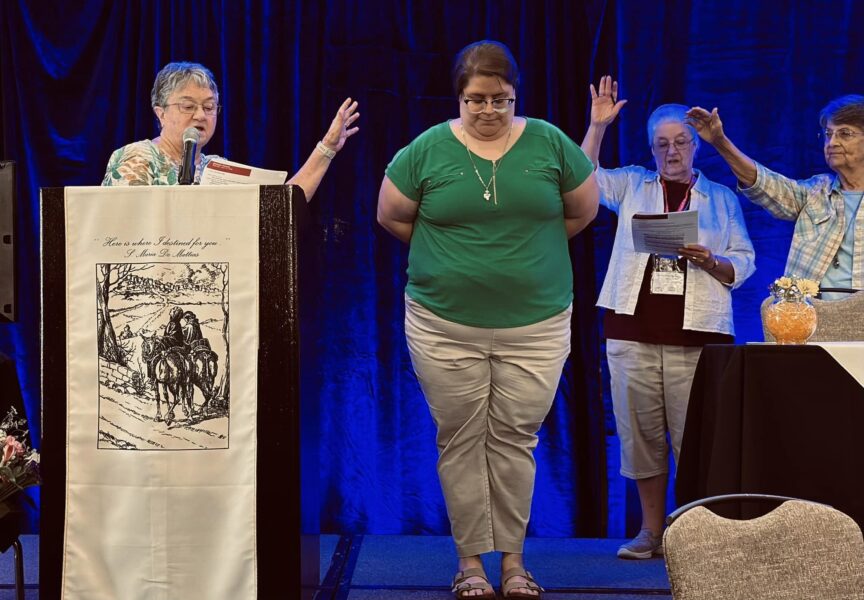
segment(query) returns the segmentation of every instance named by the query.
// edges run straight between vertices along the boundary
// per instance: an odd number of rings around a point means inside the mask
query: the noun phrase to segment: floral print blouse
[[[101,186],[158,185],[178,185],[179,170],[180,164],[173,160],[149,139],[129,144],[113,152],[109,160]],[[196,170],[194,181],[198,183],[204,168],[209,161],[220,157],[213,155],[202,155],[201,161]]]

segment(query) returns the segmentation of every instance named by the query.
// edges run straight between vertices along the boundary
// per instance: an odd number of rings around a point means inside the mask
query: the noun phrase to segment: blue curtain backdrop
[[[862,60],[864,3],[854,1],[816,2],[587,0],[583,2],[525,0],[431,1],[186,1],[95,0],[67,5],[5,0],[0,3],[0,158],[18,162],[18,256],[21,279],[19,322],[0,326],[0,350],[16,359],[35,440],[39,434],[38,188],[100,183],[110,151],[126,143],[157,135],[148,95],[157,70],[171,60],[197,60],[214,70],[225,108],[208,151],[267,168],[295,170],[313,148],[344,96],[360,100],[361,131],[335,160],[312,205],[320,273],[306,282],[318,298],[314,311],[303,315],[305,336],[314,341],[304,360],[306,394],[315,394],[321,406],[322,532],[447,534],[447,519],[435,471],[434,430],[406,354],[402,329],[402,301],[407,251],[375,224],[375,202],[384,168],[394,153],[427,127],[458,115],[448,76],[452,58],[466,43],[489,37],[509,44],[523,71],[518,113],[549,120],[580,142],[586,126],[589,83],[611,72],[629,101],[603,147],[603,165],[651,164],[644,124],[653,107],[665,101],[719,108],[729,136],[756,159],[790,176],[803,177],[826,170],[816,138],[818,110],[833,96],[864,92]],[[603,209],[596,223],[572,243],[576,295],[572,353],[537,453],[538,479],[530,534],[549,536],[622,536],[636,528],[633,490],[617,474],[617,452],[595,302],[613,240],[615,219]],[[792,229],[741,199],[757,253],[757,274],[733,295],[738,341],[761,340],[758,307],[769,281],[782,273]],[[710,178],[733,187],[735,182],[715,152],[704,145],[696,163]]]

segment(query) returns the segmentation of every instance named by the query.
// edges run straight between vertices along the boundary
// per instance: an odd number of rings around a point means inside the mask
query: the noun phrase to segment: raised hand
[[[618,82],[613,80],[611,76],[602,76],[597,90],[592,83],[590,86],[590,91],[592,99],[591,112],[590,114],[591,124],[605,126],[614,121],[624,104],[626,104],[627,100],[617,101],[618,91]]]
[[[341,105],[333,119],[327,132],[321,140],[326,146],[335,151],[341,150],[344,145],[346,140],[358,131],[360,127],[349,127],[359,118],[360,114],[356,110],[358,106],[358,101],[353,101],[349,96]]]
[[[713,145],[725,137],[722,124],[716,107],[709,113],[706,109],[699,107],[692,107],[686,114],[685,122],[693,127],[701,138],[708,143]]]

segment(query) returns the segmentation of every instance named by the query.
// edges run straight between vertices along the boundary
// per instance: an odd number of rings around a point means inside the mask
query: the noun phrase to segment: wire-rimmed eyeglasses
[[[669,151],[670,146],[674,146],[679,152],[682,152],[690,146],[694,142],[693,138],[689,138],[685,139],[677,139],[671,142],[664,140],[654,141],[651,146],[659,153],[665,153]]]
[[[515,98],[501,98],[487,99],[463,98],[462,101],[466,106],[468,111],[474,114],[477,114],[485,111],[487,103],[491,105],[493,111],[502,114],[508,112],[515,101]]]
[[[180,111],[185,114],[194,114],[199,106],[201,107],[205,115],[210,116],[220,113],[222,106],[213,102],[198,103],[190,101],[182,101],[164,105],[167,109],[168,106],[177,106]]]
[[[819,140],[825,143],[829,142],[832,138],[836,138],[839,142],[848,142],[856,138],[856,137],[864,135],[864,132],[854,131],[847,128],[841,128],[836,130],[828,129],[820,130],[817,135]]]

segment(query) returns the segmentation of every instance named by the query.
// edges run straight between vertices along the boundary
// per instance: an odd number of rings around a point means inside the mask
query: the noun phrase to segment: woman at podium
[[[210,160],[219,157],[203,154],[202,149],[213,137],[220,111],[219,94],[212,72],[201,64],[187,62],[173,62],[164,66],[157,75],[151,93],[151,107],[160,124],[160,133],[155,139],[134,142],[114,151],[111,156],[102,182],[102,186],[143,185],[174,185],[180,183],[181,164],[184,158],[184,133],[192,127],[198,134],[198,140],[194,147],[194,161],[190,160],[195,184],[199,181],[204,168]],[[300,169],[287,183],[300,185],[308,201],[313,196],[332,159],[343,146],[348,138],[358,131],[358,127],[350,127],[358,119],[357,102],[347,98],[339,108],[327,132]]]

